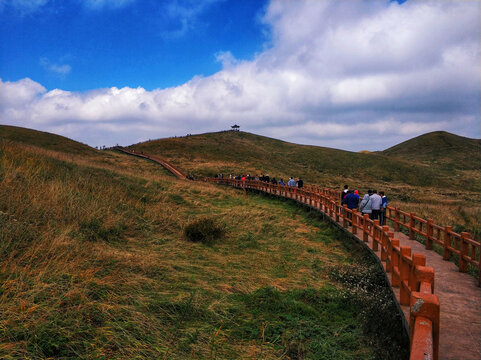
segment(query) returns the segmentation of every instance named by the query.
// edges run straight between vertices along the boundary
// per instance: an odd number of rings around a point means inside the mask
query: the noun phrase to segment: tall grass
[[[362,310],[362,304],[346,303],[344,285],[329,277],[329,268],[357,261],[357,250],[326,224],[287,203],[240,193],[233,189],[221,189],[207,184],[178,181],[133,158],[106,153],[104,158],[78,158],[6,142],[0,142],[0,241],[0,313],[0,358],[166,359],[319,358],[371,359],[390,349],[374,340],[377,336],[358,315]],[[186,241],[183,231],[187,225],[200,217],[211,217],[225,225],[225,236],[208,245]],[[122,167],[115,169],[114,161],[122,162]]]

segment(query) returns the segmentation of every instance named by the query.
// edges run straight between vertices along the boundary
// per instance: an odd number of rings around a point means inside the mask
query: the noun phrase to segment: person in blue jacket
[[[353,209],[357,209],[358,207],[359,201],[359,197],[355,195],[353,190],[348,190],[347,194],[343,199],[341,204],[343,205],[346,204],[348,209],[352,210]],[[352,213],[348,211],[348,219],[352,220]]]

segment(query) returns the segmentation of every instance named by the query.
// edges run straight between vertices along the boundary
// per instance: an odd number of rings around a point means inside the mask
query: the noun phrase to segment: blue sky
[[[443,130],[474,138],[481,138],[481,2],[476,0],[426,0],[420,1],[356,0],[50,0],[0,0],[0,123],[57,133],[91,145],[130,144],[149,139],[228,129],[237,122],[242,130],[294,142],[352,150],[380,150],[426,132]]]
[[[255,53],[261,52],[268,36],[265,25],[261,24],[261,14],[267,2],[260,0],[230,1],[162,1],[153,0],[131,1],[114,1],[86,2],[78,0],[56,0],[30,7],[23,5],[23,1],[5,1],[0,16],[2,31],[0,50],[0,73],[3,81],[14,81],[27,77],[39,82],[48,89],[60,88],[77,91],[116,86],[143,87],[149,90],[179,85],[197,75],[208,76],[220,70],[222,66],[216,59],[216,53],[229,50],[235,57],[242,59],[252,59]]]

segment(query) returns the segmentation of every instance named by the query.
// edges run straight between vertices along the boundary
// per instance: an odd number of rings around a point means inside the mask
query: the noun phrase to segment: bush
[[[210,218],[203,217],[196,220],[188,224],[184,229],[184,234],[187,239],[193,242],[200,242],[206,244],[210,244],[217,240],[221,238],[225,235],[225,226],[217,223],[214,219]]]
[[[105,227],[102,220],[97,218],[93,218],[91,219],[82,221],[80,224],[79,231],[80,237],[85,241],[95,242],[97,241],[114,242],[123,240],[124,236],[125,226],[119,223],[118,223],[113,226],[109,227]]]

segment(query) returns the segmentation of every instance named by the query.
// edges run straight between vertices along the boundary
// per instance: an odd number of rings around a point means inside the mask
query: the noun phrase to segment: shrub
[[[187,239],[193,242],[200,242],[206,244],[210,244],[217,240],[221,238],[225,235],[225,226],[216,222],[213,218],[202,217],[188,224],[184,229],[184,234]]]
[[[113,242],[123,240],[125,227],[122,224],[118,223],[113,226],[109,227],[105,227],[102,220],[97,218],[92,218],[92,219],[81,221],[79,230],[80,236],[84,241],[96,242],[97,241]]]

